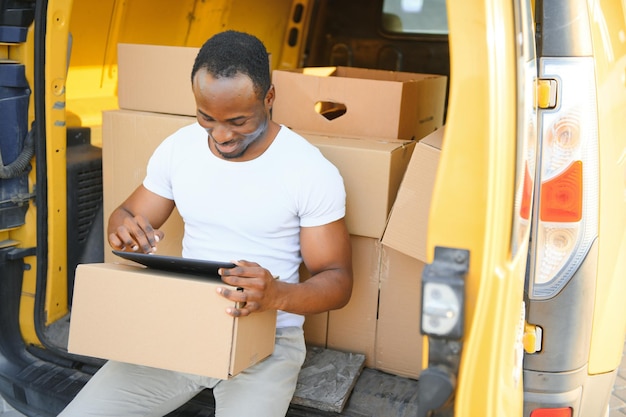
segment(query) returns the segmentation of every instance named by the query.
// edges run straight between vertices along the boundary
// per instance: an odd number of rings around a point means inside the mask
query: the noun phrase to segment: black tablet
[[[112,250],[114,254],[123,258],[129,260],[142,264],[149,268],[160,270],[190,274],[197,276],[216,279],[222,279],[218,273],[219,268],[233,268],[235,264],[228,262],[211,261],[153,254],[139,253]]]

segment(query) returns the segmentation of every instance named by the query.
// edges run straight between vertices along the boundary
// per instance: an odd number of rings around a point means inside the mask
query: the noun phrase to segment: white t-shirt
[[[146,177],[143,183],[147,189],[165,198],[174,200],[184,222],[183,257],[221,261],[245,260],[256,262],[284,281],[295,283],[299,281],[298,268],[302,261],[299,236],[300,228],[325,225],[345,216],[345,190],[342,178],[336,167],[326,160],[318,149],[296,133],[283,126],[268,149],[254,160],[243,162],[226,161],[217,157],[209,150],[207,133],[197,122],[179,130],[164,140],[155,151],[148,164]],[[305,320],[302,316],[278,311],[277,327],[301,326]]]

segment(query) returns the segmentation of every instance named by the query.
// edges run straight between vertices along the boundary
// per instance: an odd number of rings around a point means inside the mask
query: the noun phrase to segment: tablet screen
[[[218,279],[222,279],[218,273],[219,268],[233,268],[235,264],[228,262],[212,261],[186,258],[180,257],[141,253],[119,251],[113,250],[114,254],[123,258],[129,260],[142,264],[149,268],[167,271],[191,274],[197,276]]]

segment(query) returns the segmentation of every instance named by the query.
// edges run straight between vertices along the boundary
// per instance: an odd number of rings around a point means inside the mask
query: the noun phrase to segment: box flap
[[[400,252],[415,258],[423,262],[427,262],[427,249],[426,244],[429,212],[432,193],[434,188],[440,153],[439,148],[444,129],[440,129],[418,143],[414,151],[401,183],[382,238],[382,243]]]
[[[305,68],[301,69],[302,74],[308,75],[319,76],[325,77],[334,75],[336,73],[337,67],[309,67]]]
[[[445,129],[445,126],[443,126],[419,141],[421,142],[419,143],[428,145],[440,150],[442,149]]]

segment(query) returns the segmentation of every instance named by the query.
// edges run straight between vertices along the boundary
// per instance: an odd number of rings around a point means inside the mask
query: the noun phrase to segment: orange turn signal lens
[[[581,220],[582,216],[582,209],[583,189],[582,185],[583,177],[583,169],[581,161],[574,161],[564,172],[541,185],[541,202],[540,215],[542,221],[551,222],[576,222]]]

